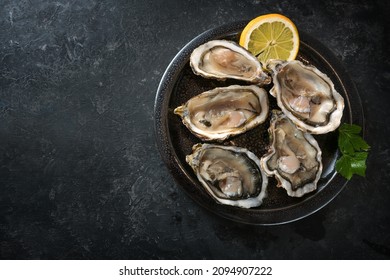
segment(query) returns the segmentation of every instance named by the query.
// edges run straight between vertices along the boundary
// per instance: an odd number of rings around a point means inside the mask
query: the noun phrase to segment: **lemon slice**
[[[241,33],[239,44],[250,51],[263,65],[266,64],[269,59],[294,60],[296,58],[299,48],[299,36],[297,28],[289,18],[279,14],[268,14],[257,17],[249,22]]]

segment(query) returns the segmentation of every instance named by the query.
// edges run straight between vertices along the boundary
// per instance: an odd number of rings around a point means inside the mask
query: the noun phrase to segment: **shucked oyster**
[[[216,88],[212,90],[204,92],[190,99],[183,105],[176,108],[173,113],[180,115],[183,122],[193,134],[203,140],[215,140],[222,141],[231,136],[242,133],[262,123],[266,120],[269,111],[268,98],[267,94],[265,90],[254,85],[247,86],[231,85],[233,86]]]
[[[264,197],[266,196],[266,188],[269,180],[260,167],[260,160],[251,152],[246,149],[233,146],[226,146],[207,144],[198,144],[193,146],[193,153],[187,156],[186,160],[194,171],[199,181],[208,193],[219,203],[234,206],[245,208],[257,207],[261,205]]]
[[[317,183],[320,178],[322,172],[321,151],[316,140],[311,135],[300,130],[280,111],[274,110],[272,114],[270,127],[269,129],[271,144],[269,151],[261,160],[261,164],[268,176],[274,175],[278,181],[278,186],[286,189],[289,196],[300,197],[309,192],[314,191],[317,187]]]
[[[190,64],[195,74],[200,75],[206,78],[213,78],[221,80],[224,80],[228,78],[246,81],[251,83],[262,84],[270,84],[270,77],[264,72],[263,72],[261,63],[250,53],[248,51],[232,41],[222,40],[212,40],[196,48],[192,53],[190,59]]]
[[[335,90],[333,82],[323,73],[313,66],[306,66],[299,61],[289,61],[271,60],[267,66],[272,72],[274,86],[269,92],[277,98],[277,103],[288,118],[302,130],[315,134],[323,134],[335,130],[340,124],[344,106],[344,101],[341,95]]]

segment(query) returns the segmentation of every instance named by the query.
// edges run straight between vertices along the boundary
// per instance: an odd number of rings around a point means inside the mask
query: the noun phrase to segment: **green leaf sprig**
[[[344,123],[339,127],[338,146],[342,154],[342,155],[336,162],[336,171],[340,173],[344,177],[349,181],[355,173],[356,174],[364,177],[366,170],[366,161],[370,147],[364,139],[359,135],[362,129],[360,126],[353,124],[348,124]]]

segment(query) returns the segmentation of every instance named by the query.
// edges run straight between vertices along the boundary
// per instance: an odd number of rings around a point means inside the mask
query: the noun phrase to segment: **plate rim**
[[[320,210],[330,203],[345,187],[348,181],[336,172],[332,176],[323,188],[322,192],[291,207],[296,213],[303,203],[309,210],[301,215],[292,212],[292,217],[285,219],[273,220],[263,216],[268,212],[272,213],[287,211],[283,209],[261,209],[262,220],[257,217],[252,217],[253,209],[245,209],[229,206],[221,205],[217,203],[212,207],[196,198],[183,185],[183,181],[187,181],[195,186],[197,184],[182,167],[175,152],[169,133],[168,118],[163,118],[169,111],[169,103],[176,81],[186,64],[193,49],[207,41],[239,34],[239,30],[242,30],[249,21],[244,20],[229,23],[212,28],[200,34],[191,40],[176,54],[167,67],[161,79],[156,93],[154,105],[154,127],[155,139],[160,155],[168,170],[173,177],[176,183],[191,199],[204,208],[213,213],[224,218],[240,223],[256,225],[279,225],[293,222],[304,218],[311,215]],[[349,118],[350,122],[362,126],[362,131],[365,132],[365,126],[362,103],[356,87],[341,62],[330,49],[304,31],[300,31],[300,37],[303,43],[323,59],[337,76],[340,81],[344,91],[349,94],[344,99],[346,106],[350,107]],[[234,212],[238,209],[248,213],[249,219],[239,219]],[[320,199],[320,205],[310,205],[314,200],[318,200],[320,196],[326,196],[326,199]],[[215,207],[224,208],[223,212],[219,211],[215,211]],[[334,64],[328,63],[330,61],[337,62]],[[351,99],[350,93],[354,94]],[[185,175],[185,180],[181,177]],[[326,194],[330,192],[330,197]],[[355,109],[358,112],[354,114]]]

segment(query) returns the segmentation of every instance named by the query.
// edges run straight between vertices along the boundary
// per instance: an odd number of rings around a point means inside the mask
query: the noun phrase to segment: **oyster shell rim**
[[[313,65],[306,65],[301,61],[298,60],[286,61],[275,59],[271,59],[273,60],[268,61],[267,68],[271,65],[271,71],[272,81],[273,87],[269,91],[271,95],[277,99],[277,103],[279,107],[283,112],[300,130],[314,134],[325,134],[331,132],[335,130],[340,126],[343,115],[345,104],[344,98],[341,95],[335,88],[333,81],[324,73],[317,68]],[[281,97],[280,90],[280,84],[275,82],[275,76],[279,73],[275,73],[274,66],[275,68],[277,63],[283,67],[288,64],[292,63],[296,63],[303,68],[312,71],[324,80],[329,86],[331,90],[333,97],[335,101],[336,108],[330,113],[328,123],[325,125],[312,126],[312,125],[306,123],[295,116],[291,111],[287,109]]]
[[[275,124],[278,119],[285,118],[289,121],[295,126],[295,125],[282,111],[278,110],[273,110],[269,130],[270,138],[272,138],[272,143],[270,143],[268,152],[261,157],[261,165],[265,172],[269,176],[275,176],[281,187],[282,187],[287,191],[287,195],[294,197],[301,197],[316,190],[317,188],[317,184],[321,177],[323,168],[322,159],[322,151],[317,142],[315,138],[309,133],[301,131],[303,136],[309,143],[317,152],[316,159],[319,165],[314,181],[308,183],[294,191],[291,186],[291,182],[290,182],[282,176],[279,173],[277,169],[273,170],[270,170],[267,163],[270,159],[276,152],[275,147],[274,149],[276,139],[275,134],[271,132],[275,130]]]
[[[268,178],[264,170],[261,165],[260,160],[254,153],[247,149],[242,147],[234,146],[230,146],[214,144],[204,143],[196,143],[192,148],[192,153],[186,156],[186,160],[193,170],[197,178],[203,187],[211,197],[219,203],[225,205],[244,208],[252,208],[259,207],[263,204],[263,199],[267,197]],[[223,149],[246,154],[250,160],[251,160],[255,163],[259,170],[261,175],[262,183],[260,192],[257,196],[243,199],[232,200],[221,198],[215,195],[198,171],[199,165],[196,164],[199,160],[203,151],[209,148],[221,148]]]
[[[230,40],[222,39],[215,39],[206,42],[196,47],[192,52],[190,56],[190,66],[193,71],[195,75],[199,75],[205,78],[210,79],[214,79],[222,81],[225,81],[226,79],[230,79],[248,82],[253,84],[264,85],[271,83],[271,78],[265,70],[264,72],[262,63],[247,50],[241,46],[236,42]],[[234,75],[218,76],[214,74],[209,73],[201,69],[197,63],[202,57],[204,50],[209,51],[219,43],[222,46],[227,45],[241,54],[256,65],[256,69],[253,75],[249,78],[239,77]]]
[[[255,85],[231,85],[226,87],[217,87],[207,91],[205,91],[191,98],[184,104],[174,109],[174,113],[180,116],[182,120],[182,123],[186,126],[188,130],[202,141],[213,141],[222,142],[230,138],[244,133],[265,122],[268,116],[270,110],[269,105],[269,99],[267,91],[265,89]],[[243,126],[226,132],[220,132],[216,133],[208,132],[204,132],[193,124],[189,115],[190,115],[187,109],[188,102],[193,98],[200,97],[200,96],[210,94],[222,89],[225,90],[236,89],[246,89],[250,90],[255,94],[259,101],[262,110],[259,115],[258,115]]]

